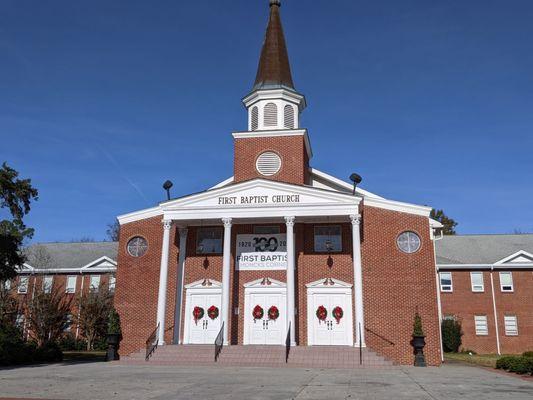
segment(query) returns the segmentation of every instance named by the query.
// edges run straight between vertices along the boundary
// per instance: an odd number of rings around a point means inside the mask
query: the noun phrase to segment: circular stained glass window
[[[139,257],[143,256],[146,252],[148,248],[148,244],[145,238],[138,236],[129,240],[128,244],[127,245],[127,250],[129,254],[133,257]]]
[[[400,234],[397,239],[397,244],[400,250],[405,253],[409,254],[414,253],[420,249],[421,245],[421,240],[419,236],[414,232],[408,231]]]

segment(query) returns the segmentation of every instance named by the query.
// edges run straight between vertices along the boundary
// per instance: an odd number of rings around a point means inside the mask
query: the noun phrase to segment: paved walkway
[[[459,365],[446,365],[440,368],[401,368],[389,370],[342,370],[206,367],[200,368],[136,366],[99,363],[55,365],[0,370],[0,398],[77,399],[159,399],[206,399],[256,400],[263,399],[318,399],[322,400],[349,399],[502,399],[533,399],[533,383],[517,378],[474,367]]]

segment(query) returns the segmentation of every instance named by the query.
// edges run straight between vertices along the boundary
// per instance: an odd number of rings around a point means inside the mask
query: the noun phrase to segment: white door
[[[189,335],[188,334],[190,344],[214,344],[216,338],[219,332],[221,325],[221,318],[220,314],[221,306],[221,294],[199,294],[192,294],[186,298],[189,303],[187,306],[188,315],[185,317],[188,319]],[[219,309],[219,314],[217,318],[211,319],[208,314],[208,309],[213,306]],[[204,314],[202,318],[195,321],[194,314],[193,315],[195,307],[200,307],[204,310]]]
[[[309,345],[352,345],[353,336],[351,331],[352,327],[351,295],[342,291],[330,291],[332,292],[314,293],[308,294],[308,317],[312,321],[308,321],[310,326]],[[317,310],[321,306],[325,307],[327,311],[327,318],[323,321],[319,320],[316,314]],[[333,316],[333,311],[336,307],[340,307],[343,312],[343,316],[338,320]]]
[[[279,345],[284,344],[286,332],[286,295],[283,293],[270,293],[266,292],[250,293],[247,297],[245,325],[247,324],[249,335],[247,340],[248,344],[265,345]],[[262,318],[254,320],[253,311],[256,306],[260,306],[264,313]],[[279,317],[275,320],[269,318],[269,309],[273,306],[279,310]]]

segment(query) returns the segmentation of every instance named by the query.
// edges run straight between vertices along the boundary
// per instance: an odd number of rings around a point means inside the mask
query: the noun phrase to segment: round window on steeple
[[[259,155],[256,162],[256,168],[259,173],[264,176],[270,176],[274,175],[280,171],[281,167],[281,159],[279,155],[274,152],[268,151]]]

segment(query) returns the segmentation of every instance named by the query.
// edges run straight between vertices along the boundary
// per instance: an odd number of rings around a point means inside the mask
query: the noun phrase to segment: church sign
[[[285,270],[287,266],[286,234],[243,234],[237,235],[236,258],[236,270]]]
[[[271,204],[275,205],[282,204],[289,204],[300,203],[300,194],[274,194],[272,195],[259,195],[237,196],[228,196],[218,197],[218,205],[254,205]]]

